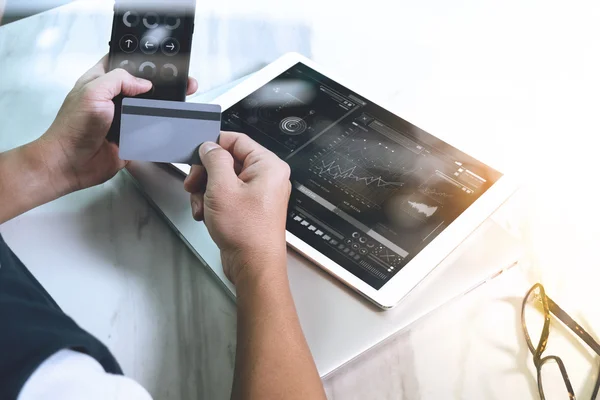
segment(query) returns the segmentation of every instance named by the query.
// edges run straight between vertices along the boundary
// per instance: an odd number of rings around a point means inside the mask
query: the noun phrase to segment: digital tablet
[[[516,185],[499,171],[385,109],[380,102],[355,91],[310,60],[298,54],[290,52],[214,101],[223,108],[222,129],[245,133],[291,165],[293,190],[288,210],[287,229],[288,244],[353,289],[385,310],[393,307],[515,191]],[[183,172],[188,174],[190,166],[174,165]]]

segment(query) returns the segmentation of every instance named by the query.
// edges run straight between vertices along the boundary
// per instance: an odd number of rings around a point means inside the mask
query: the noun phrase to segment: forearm
[[[323,387],[301,328],[291,294],[285,269],[260,264],[258,270],[267,271],[254,278],[245,280],[239,283],[237,288],[238,304],[238,325],[236,367],[232,399],[315,399],[325,399]],[[275,262],[285,263],[285,256]]]
[[[69,183],[60,174],[52,173],[53,169],[50,161],[44,151],[44,147],[38,140],[28,144],[0,154],[0,224],[36,207],[51,201],[69,192]]]

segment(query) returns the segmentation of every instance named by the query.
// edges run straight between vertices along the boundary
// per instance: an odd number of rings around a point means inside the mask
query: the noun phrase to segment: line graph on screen
[[[318,177],[359,198],[365,203],[379,207],[393,192],[406,184],[406,176],[411,174],[417,169],[415,159],[416,155],[401,146],[380,140],[364,137],[360,135],[354,135],[345,138],[326,151],[311,159],[310,171]]]
[[[450,178],[439,171],[436,171],[428,180],[421,185],[420,190],[421,192],[438,203],[443,205],[453,200],[457,195],[461,193],[462,186]]]
[[[349,179],[364,183],[367,186],[374,185],[378,187],[388,187],[392,185],[402,186],[402,182],[387,182],[380,176],[377,177],[369,175],[365,176],[357,175],[359,167],[356,165],[344,170],[336,160],[329,163],[321,161],[322,167],[316,166],[315,167],[319,175],[326,174],[330,175],[335,179]]]

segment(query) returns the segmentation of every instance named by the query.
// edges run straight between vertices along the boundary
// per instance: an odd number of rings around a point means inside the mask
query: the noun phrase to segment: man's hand
[[[107,73],[107,57],[104,57],[100,62],[81,77],[67,97],[54,122],[45,134],[36,141],[38,151],[55,180],[52,184],[66,192],[83,189],[102,183],[111,178],[127,164],[118,158],[118,146],[107,141],[106,136],[114,117],[114,105],[112,100],[119,95],[134,96],[147,92],[153,87],[150,81],[134,77],[121,68]],[[190,79],[188,86],[188,94],[192,94],[197,90],[198,84],[194,79]]]
[[[287,207],[291,189],[289,166],[275,155],[245,135],[231,132],[221,132],[219,144],[205,143],[199,148],[202,166],[194,166],[184,184],[186,191],[192,193],[191,198],[193,215],[196,220],[204,220],[209,232],[221,250],[224,272],[235,285],[246,276],[261,272],[254,270],[259,261],[281,260],[280,266],[284,267],[286,247],[285,230]]]
[[[200,147],[200,155],[203,166],[194,166],[183,186],[191,195],[193,215],[195,219],[204,221],[212,237],[221,250],[224,271],[237,288],[237,348],[232,399],[277,399],[294,400],[306,399],[325,400],[325,393],[298,320],[287,278],[285,228],[288,202],[291,190],[289,165],[242,133],[221,132],[219,144],[205,143]]]
[[[0,202],[3,206],[0,210],[0,224],[34,208],[77,190],[100,184],[113,177],[127,163],[118,158],[118,147],[105,139],[114,117],[114,105],[112,101],[117,95],[134,96],[149,91],[152,87],[151,82],[133,77],[121,68],[107,73],[107,57],[105,57],[78,80],[73,90],[69,93],[54,122],[45,134],[38,139],[22,146],[0,154]],[[188,94],[192,94],[197,90],[198,82],[191,78],[188,83]]]

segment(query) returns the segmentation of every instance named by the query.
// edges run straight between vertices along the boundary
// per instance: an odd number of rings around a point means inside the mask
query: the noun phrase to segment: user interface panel
[[[192,37],[194,26],[194,0],[170,0],[168,4],[158,1],[120,0],[115,3],[115,12],[111,45],[110,69],[122,68],[133,75],[153,81],[153,91],[137,97],[166,100],[184,101],[186,94]]]
[[[379,289],[501,177],[500,173],[302,64],[298,64],[222,113],[223,129],[244,132],[289,163],[292,170],[293,192],[290,203],[286,229],[374,288]]]

